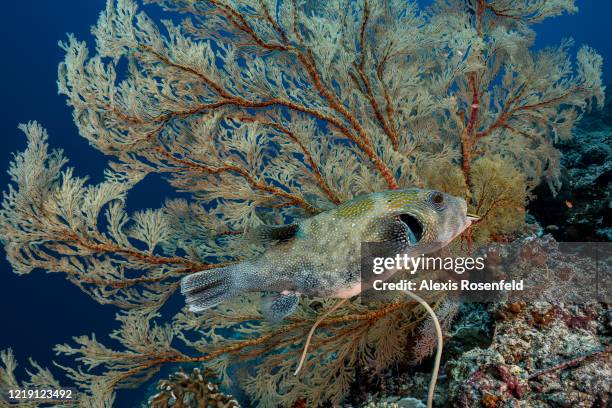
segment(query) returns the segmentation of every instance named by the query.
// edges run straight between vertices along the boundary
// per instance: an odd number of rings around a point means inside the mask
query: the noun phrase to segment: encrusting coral
[[[561,189],[554,197],[546,193],[546,186],[540,186],[533,192],[538,198],[529,203],[529,212],[537,218],[546,232],[553,234],[557,240],[564,242],[577,241],[612,241],[612,221],[609,214],[609,204],[612,200],[612,90],[607,88],[604,108],[584,115],[575,127],[573,138],[561,143],[559,148],[563,153],[561,162],[563,170],[562,177],[564,181]]]
[[[442,372],[435,396],[435,406],[456,408],[518,406],[522,408],[543,407],[590,407],[609,406],[612,396],[610,381],[612,365],[610,340],[612,316],[608,293],[602,290],[596,297],[594,288],[609,286],[609,278],[601,278],[597,286],[593,281],[599,267],[593,260],[575,254],[576,248],[572,245],[558,243],[549,235],[541,236],[527,235],[510,243],[490,243],[488,250],[490,259],[500,252],[508,253],[497,259],[512,260],[513,278],[523,279],[526,284],[525,290],[511,295],[501,293],[489,303],[464,303],[449,331],[452,340],[445,344]],[[429,374],[426,367],[412,369],[399,369],[393,366],[380,373],[379,380],[361,388],[362,396],[355,392],[346,400],[345,406],[393,406],[392,402],[401,407],[401,402],[422,399],[426,393]],[[452,305],[444,304],[439,307],[438,315],[442,318]],[[361,404],[365,399],[370,405]]]
[[[483,220],[466,239],[485,241],[520,229],[529,192],[544,178],[556,186],[558,155],[552,143],[570,136],[573,123],[583,112],[602,100],[601,59],[588,45],[578,49],[575,70],[568,55],[571,43],[531,52],[535,34],[528,26],[551,16],[577,11],[571,0],[440,0],[425,11],[407,1],[302,1],[152,0],[170,12],[160,27],[131,0],[109,1],[92,31],[97,42],[94,56],[72,35],[61,45],[67,54],[59,69],[59,89],[67,98],[80,133],[94,147],[112,158],[104,181],[96,185],[74,175],[60,151],[48,152],[46,131],[35,122],[20,126],[28,138],[28,149],[16,155],[9,170],[12,180],[0,209],[0,237],[15,273],[27,274],[36,269],[62,274],[98,302],[120,307],[119,328],[111,335],[124,349],[112,350],[92,336],[75,336],[73,345],[57,345],[56,352],[75,356],[81,367],[63,367],[82,393],[82,406],[111,406],[118,388],[135,387],[154,376],[163,364],[202,362],[229,381],[228,366],[248,360],[242,384],[251,398],[262,406],[342,402],[359,368],[379,370],[405,357],[406,337],[415,336],[425,313],[418,305],[404,301],[363,305],[352,301],[321,323],[300,376],[292,376],[305,335],[319,313],[332,306],[328,300],[309,299],[281,325],[271,325],[260,316],[260,297],[248,294],[198,317],[183,311],[164,323],[157,311],[177,290],[181,276],[250,257],[264,248],[241,237],[243,232],[261,223],[281,223],[316,213],[362,193],[411,186],[439,188],[467,199]],[[152,173],[163,174],[175,189],[189,194],[189,199],[169,199],[162,208],[126,213],[125,202],[131,187]]]
[[[170,407],[183,408],[239,408],[237,401],[230,396],[226,395],[219,391],[218,385],[211,381],[214,376],[208,372],[203,373],[198,368],[194,368],[191,374],[187,374],[182,369],[177,372],[170,375],[168,379],[161,380],[158,385],[160,392],[149,398],[149,405],[153,408],[166,408]]]

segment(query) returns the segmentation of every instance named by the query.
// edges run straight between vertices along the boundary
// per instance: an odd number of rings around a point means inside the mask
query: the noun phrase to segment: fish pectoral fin
[[[293,239],[297,233],[299,228],[298,224],[288,224],[286,225],[261,225],[256,227],[249,232],[249,237],[253,240],[259,242],[263,241],[266,242],[276,241],[283,242]]]
[[[373,242],[378,242],[399,243],[407,240],[407,229],[405,225],[392,219],[383,218],[373,224],[372,230],[374,233],[370,241]]]
[[[299,304],[300,296],[299,292],[292,292],[288,291],[279,294],[279,295],[265,300],[262,312],[263,316],[269,321],[274,322],[279,322],[289,315],[293,313]]]

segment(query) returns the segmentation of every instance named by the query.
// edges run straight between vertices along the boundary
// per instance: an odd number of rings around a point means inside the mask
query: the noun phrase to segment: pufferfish
[[[181,282],[181,290],[191,311],[200,312],[245,292],[261,291],[278,292],[277,296],[266,302],[263,313],[269,320],[278,321],[292,313],[299,303],[301,295],[328,298],[347,298],[355,296],[367,287],[368,282],[361,282],[361,243],[372,242],[387,243],[397,254],[417,256],[433,252],[445,246],[466,229],[476,217],[467,214],[466,200],[437,191],[411,188],[378,192],[362,195],[312,217],[287,225],[258,227],[251,234],[259,239],[273,242],[269,249],[256,257],[232,265],[195,273],[183,278]]]

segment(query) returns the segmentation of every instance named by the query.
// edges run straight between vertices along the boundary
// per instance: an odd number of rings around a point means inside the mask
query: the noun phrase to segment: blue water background
[[[3,3],[0,19],[0,34],[4,39],[0,69],[2,92],[0,96],[0,189],[5,190],[9,180],[6,170],[13,152],[25,149],[25,138],[17,128],[17,124],[36,119],[49,131],[51,147],[62,147],[79,176],[89,176],[93,182],[100,181],[108,160],[79,136],[64,97],[57,94],[57,65],[64,56],[56,42],[66,39],[66,32],[75,33],[79,39],[87,41],[93,49],[92,37],[89,30],[105,4],[104,0],[22,0]],[[59,274],[46,274],[40,270],[22,278],[13,274],[0,247],[0,349],[12,348],[22,364],[20,375],[29,355],[44,366],[50,366],[52,360],[67,362],[71,360],[58,360],[52,351],[54,344],[70,342],[72,336],[97,332],[99,339],[108,343],[106,334],[116,327],[114,317],[117,310],[112,307],[98,305]],[[558,44],[562,38],[572,36],[578,45],[587,43],[604,56],[604,83],[610,83],[612,79],[612,23],[612,3],[604,0],[578,1],[580,11],[577,15],[555,18],[537,26],[537,47]],[[128,197],[129,209],[136,209],[160,206],[166,196],[173,196],[172,189],[161,178],[151,177],[140,184]],[[142,392],[121,392],[116,406],[125,407],[134,406],[142,397]],[[144,6],[146,12],[157,18],[164,14],[155,6]]]

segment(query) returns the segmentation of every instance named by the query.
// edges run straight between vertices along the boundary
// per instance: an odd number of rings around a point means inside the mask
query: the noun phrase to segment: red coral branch
[[[520,91],[513,97],[508,99],[498,117],[483,131],[477,132],[476,139],[479,139],[490,135],[496,129],[505,127],[510,119],[516,114],[534,110],[562,101],[576,92],[580,91],[583,87],[575,87],[571,90],[561,95],[538,103],[528,105],[524,105],[516,107],[512,107],[524,94],[527,87],[527,82],[521,86]]]
[[[285,135],[297,145],[303,153],[307,163],[311,167],[313,175],[315,178],[318,184],[334,204],[339,204],[341,201],[325,180],[307,147],[300,141],[296,135],[287,128],[274,122],[270,121],[260,120],[256,118],[244,117],[234,119],[236,119],[245,122],[256,122],[262,125],[271,127]]]
[[[216,0],[208,0],[208,2],[212,4],[222,11],[232,25],[239,30],[247,34],[259,46],[267,50],[274,51],[272,50],[285,51],[289,49],[285,45],[268,43],[263,40],[254,30],[241,14],[231,7]]]
[[[251,37],[256,44],[265,49],[294,53],[310,77],[314,87],[328,103],[330,107],[346,119],[357,132],[357,136],[353,134],[342,121],[319,110],[294,102],[277,98],[259,101],[250,101],[238,96],[233,95],[221,86],[194,68],[182,65],[175,62],[146,45],[139,46],[140,50],[151,54],[165,64],[192,74],[201,80],[220,97],[220,101],[200,104],[183,111],[171,111],[148,120],[129,115],[121,111],[114,106],[106,106],[107,110],[112,112],[126,122],[144,125],[152,123],[161,123],[160,127],[152,131],[147,137],[160,132],[162,128],[174,118],[185,118],[208,110],[212,110],[227,106],[234,106],[244,108],[262,108],[279,106],[314,117],[327,123],[338,130],[342,135],[355,143],[372,162],[391,189],[397,189],[398,185],[393,174],[388,167],[376,153],[366,132],[355,116],[350,113],[331,91],[326,87],[317,70],[314,58],[309,50],[303,51],[295,48],[288,43],[286,34],[270,15],[265,7],[264,16],[272,26],[279,34],[285,44],[271,44],[264,41],[254,30],[240,13],[234,9],[215,0],[208,1],[218,8],[235,28]],[[372,96],[371,88],[368,81],[370,99],[378,119],[391,139],[394,146],[397,146],[397,137],[392,129],[383,118],[377,103]],[[387,94],[387,115],[392,114],[392,108]]]
[[[275,19],[273,19],[264,1],[260,0],[259,0],[259,4],[263,11],[266,19],[269,23],[280,36],[284,43],[287,44],[289,41],[287,36],[285,32]]]
[[[388,51],[378,64],[376,72],[382,90],[383,96],[385,100],[385,110],[387,118],[389,122],[389,125],[393,131],[394,127],[392,123],[395,113],[389,92],[383,80],[384,73],[386,64],[390,56]]]
[[[250,101],[240,97],[232,95],[204,75],[189,67],[174,63],[157,53],[152,53],[162,61],[176,68],[182,69],[195,75],[217,92],[223,99],[216,102],[201,104],[184,111],[174,111],[159,115],[148,122],[140,118],[128,115],[113,106],[106,107],[107,110],[111,111],[124,120],[128,122],[141,124],[152,123],[161,123],[161,125],[146,137],[160,132],[164,125],[174,118],[183,118],[209,110],[213,110],[226,106],[235,106],[245,108],[262,108],[280,106],[309,115],[325,122],[337,129],[341,134],[356,144],[370,159],[386,181],[390,189],[398,188],[397,182],[386,165],[374,151],[363,130],[355,118],[351,121],[353,127],[357,126],[362,137],[355,136],[341,121],[316,109],[310,108],[304,105],[278,98],[262,101]],[[317,88],[330,98],[334,98],[326,89],[312,65],[308,64],[311,74],[317,78]],[[345,115],[350,116],[340,103],[332,101],[331,105],[334,109],[343,111]]]
[[[360,32],[360,59],[359,64],[356,64],[355,67],[363,83],[363,89],[357,80],[358,87],[366,96],[370,104],[379,123],[391,141],[394,150],[398,150],[399,146],[398,138],[396,133],[384,117],[377,101],[376,100],[369,78],[364,71],[366,59],[366,30],[370,14],[367,0],[365,0],[363,8],[363,20]]]
[[[161,54],[148,45],[140,45],[140,48],[156,57],[158,60],[167,65],[189,73],[195,76],[216,92],[218,95],[226,99],[230,99],[234,96],[221,86],[194,68],[176,63],[166,56]]]
[[[356,143],[372,161],[391,189],[396,189],[399,187],[393,175],[387,166],[376,153],[372,147],[367,133],[355,116],[351,114],[332,92],[328,88],[323,82],[320,76],[313,56],[310,50],[308,50],[302,42],[302,49],[296,48],[287,43],[280,45],[267,43],[254,31],[239,12],[228,6],[220,4],[217,0],[209,0],[211,4],[217,6],[228,18],[234,27],[250,36],[255,43],[268,50],[275,50],[294,53],[306,71],[312,82],[314,87],[327,102],[329,106],[346,119],[357,132],[359,136],[355,136],[347,129],[341,130],[344,135]],[[281,29],[272,24],[277,32]],[[283,36],[282,29],[279,35]]]
[[[612,347],[608,345],[608,347],[602,350],[597,351],[572,359],[563,362],[554,366],[550,367],[546,369],[540,370],[533,373],[528,376],[528,380],[533,380],[549,373],[571,367],[577,365],[582,362],[588,359],[602,355],[608,354],[612,351]]]
[[[471,73],[468,79],[470,87],[472,90],[472,101],[470,117],[466,126],[461,135],[462,155],[462,169],[467,186],[470,184],[470,176],[472,156],[475,139],[474,136],[474,130],[478,119],[479,99],[479,92],[476,83],[476,75]]]
[[[366,34],[366,30],[369,18],[369,14],[368,1],[364,0],[363,13],[363,21],[361,26],[360,35],[360,52],[361,50],[359,67],[362,69],[364,68],[366,55],[366,43],[365,38]]]
[[[109,382],[108,387],[113,388],[122,381],[140,374],[144,371],[169,363],[199,363],[209,361],[225,354],[238,353],[249,347],[261,345],[282,335],[311,326],[312,322],[308,320],[301,320],[293,323],[284,325],[275,330],[266,333],[252,339],[237,341],[232,344],[211,351],[204,355],[191,357],[178,352],[173,352],[157,353],[153,359],[145,360],[146,356],[139,356],[132,353],[117,353],[117,360],[124,358],[132,360],[139,359],[140,365],[130,370],[119,373]],[[345,314],[337,317],[329,318],[320,323],[320,327],[333,326],[342,323],[350,323],[376,320],[406,306],[406,302],[396,302],[384,306],[379,309],[359,314]],[[282,343],[282,337],[278,341]]]
[[[89,242],[74,234],[70,233],[67,237],[80,246],[93,252],[106,253],[115,253],[125,255],[142,262],[153,265],[159,265],[174,264],[183,265],[188,268],[187,272],[212,268],[218,265],[210,265],[192,261],[178,257],[168,257],[152,255],[131,249],[124,248],[110,243],[97,243]]]
[[[141,263],[154,266],[163,265],[181,265],[180,269],[172,271],[173,274],[184,274],[226,266],[234,262],[212,264],[193,261],[179,257],[170,257],[154,255],[142,252],[129,248],[125,248],[109,242],[92,242],[78,235],[72,231],[66,230],[63,235],[66,243],[78,246],[89,251],[101,254],[119,254],[137,261]],[[160,282],[169,276],[129,278],[124,278],[120,280],[115,280],[95,279],[80,275],[79,279],[87,283],[94,284],[98,286],[106,286],[116,288],[123,288],[142,283],[151,283]]]
[[[221,166],[215,167],[205,165],[176,157],[159,147],[155,149],[167,159],[173,162],[180,164],[189,169],[210,174],[219,174],[225,172],[230,172],[238,174],[246,180],[250,186],[256,189],[270,193],[274,196],[281,197],[300,206],[306,211],[310,213],[317,213],[319,210],[307,202],[300,196],[285,191],[278,187],[272,186],[256,180],[248,171],[238,166],[229,164],[225,164]]]

